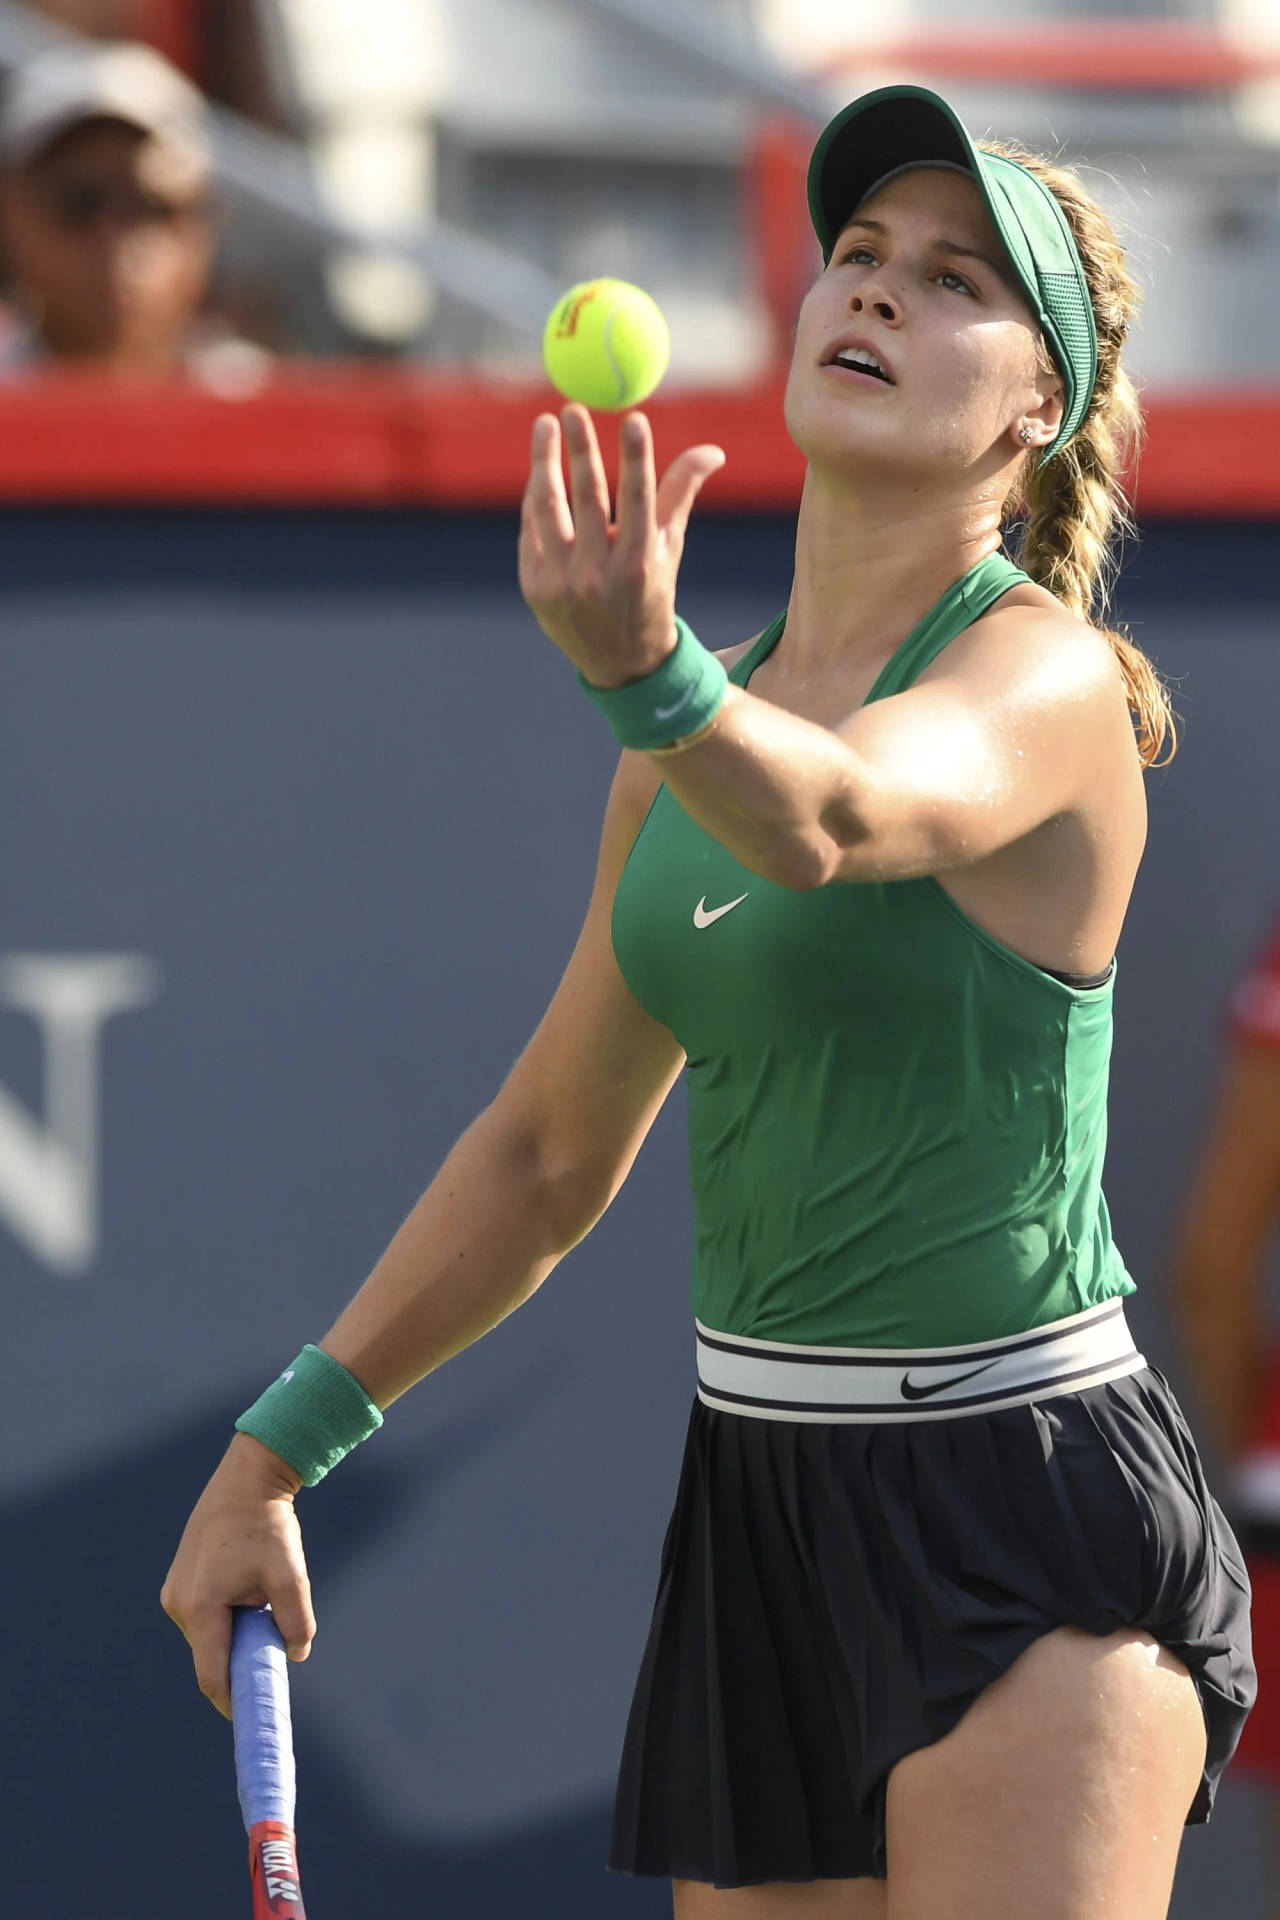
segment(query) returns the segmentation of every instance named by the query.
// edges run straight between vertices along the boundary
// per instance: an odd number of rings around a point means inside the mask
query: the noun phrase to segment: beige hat
[[[207,116],[202,96],[167,59],[145,44],[78,40],[54,47],[13,70],[0,110],[0,162],[21,167],[63,133],[89,119],[104,118],[122,121],[184,150],[207,167],[211,159]]]

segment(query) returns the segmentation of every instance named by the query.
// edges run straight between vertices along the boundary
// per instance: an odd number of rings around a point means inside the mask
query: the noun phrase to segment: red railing
[[[822,78],[857,81],[850,93],[897,78],[963,80],[985,85],[1008,83],[1044,87],[1137,92],[1202,92],[1280,76],[1280,39],[1269,46],[1255,37],[1234,36],[1208,26],[1154,19],[1125,21],[1096,18],[1082,22],[1012,21],[993,27],[974,24],[857,41],[825,57],[817,70]]]
[[[205,14],[208,0],[138,0],[138,33],[195,79],[199,80],[205,33]]]
[[[223,399],[191,386],[132,389],[73,374],[53,374],[0,390],[0,503],[72,501],[515,508],[526,480],[530,426],[536,411],[559,403],[548,386],[505,386],[344,366],[289,368],[251,398]],[[1151,514],[1280,517],[1280,388],[1148,395],[1148,441],[1136,481],[1139,510]],[[780,381],[741,391],[674,390],[648,403],[661,463],[689,444],[711,439],[725,448],[729,461],[701,496],[707,510],[792,510],[798,499],[804,463],[784,430]],[[610,466],[617,438],[609,416],[598,417]]]

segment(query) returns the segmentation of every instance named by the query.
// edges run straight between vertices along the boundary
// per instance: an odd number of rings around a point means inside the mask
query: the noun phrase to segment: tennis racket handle
[[[300,1884],[295,1835],[291,1827],[280,1822],[265,1820],[254,1825],[250,1834],[250,1868],[253,1892],[253,1920],[305,1920]]]

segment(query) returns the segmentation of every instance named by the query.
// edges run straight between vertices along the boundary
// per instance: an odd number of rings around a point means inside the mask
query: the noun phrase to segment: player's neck
[[[786,633],[790,666],[801,671],[881,657],[911,631],[952,583],[998,547],[998,526],[992,509],[971,499],[921,499],[918,488],[852,490],[829,484],[809,470],[797,524],[795,566]]]

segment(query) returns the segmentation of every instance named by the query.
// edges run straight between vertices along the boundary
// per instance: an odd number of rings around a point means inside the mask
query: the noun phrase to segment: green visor
[[[1015,162],[980,151],[950,106],[933,91],[901,84],[867,93],[842,110],[820,134],[809,167],[808,191],[811,216],[826,262],[843,227],[873,187],[891,173],[922,164],[946,164],[972,174],[1066,386],[1064,419],[1058,435],[1040,457],[1048,459],[1070,440],[1087,411],[1097,377],[1097,334],[1088,285],[1071,231],[1057,200],[1032,172]]]

